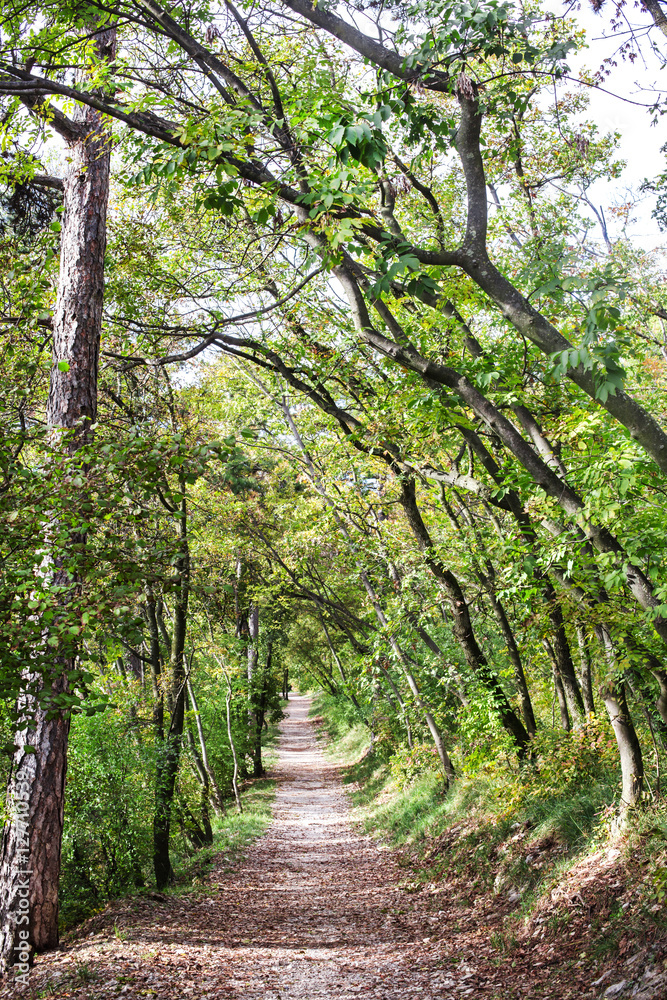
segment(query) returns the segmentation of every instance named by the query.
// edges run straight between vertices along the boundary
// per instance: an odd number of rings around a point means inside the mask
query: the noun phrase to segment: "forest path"
[[[0,981],[0,1000],[11,997],[145,1000],[351,1000],[357,996],[375,1000],[577,1000],[622,995],[642,1000],[667,998],[667,972],[657,965],[657,979],[639,980],[643,970],[638,960],[628,981],[625,955],[600,976],[600,964],[579,960],[586,915],[567,933],[545,938],[541,929],[506,952],[498,947],[508,904],[491,892],[473,894],[476,869],[451,873],[413,894],[415,873],[400,867],[400,855],[353,830],[337,767],[323,756],[308,716],[310,699],[294,695],[281,726],[274,819],[269,828],[230,869],[224,855],[198,888],[180,896],[151,893],[116,901],[79,928],[61,950],[39,956],[26,990]],[[613,882],[620,872],[611,865],[601,881]],[[603,901],[611,890],[600,883]]]
[[[434,954],[428,937],[441,920],[398,887],[405,876],[393,853],[353,830],[337,767],[323,756],[309,718],[310,698],[292,695],[282,724],[277,767],[271,775],[278,779],[273,821],[267,832],[249,848],[245,859],[229,870],[212,870],[198,892],[179,897],[158,895],[128,900],[114,934],[113,905],[95,920],[96,930],[67,944],[62,951],[40,956],[31,976],[28,997],[73,997],[100,1000],[107,997],[224,1000],[348,1000],[361,996],[373,1000],[396,1000],[414,997],[442,1000],[478,995],[463,955],[457,954],[455,973],[442,968],[443,956]],[[10,995],[0,985],[0,997]]]
[[[405,895],[396,885],[404,876],[391,854],[371,839],[355,833],[348,819],[348,806],[335,765],[326,760],[316,740],[313,724],[308,719],[310,699],[293,695],[282,724],[276,775],[278,782],[273,823],[266,835],[253,846],[241,871],[218,884],[224,897],[221,918],[226,943],[236,945],[226,958],[231,964],[230,996],[240,998],[260,997],[275,1000],[365,997],[380,1000],[409,997],[444,997],[446,975],[417,961],[416,946],[429,931],[424,914],[415,923],[390,912],[405,907]]]

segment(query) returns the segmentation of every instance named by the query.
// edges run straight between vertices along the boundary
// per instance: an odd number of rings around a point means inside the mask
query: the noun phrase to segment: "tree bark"
[[[620,756],[622,772],[622,789],[621,810],[624,811],[638,804],[643,788],[644,773],[641,749],[627,704],[623,683],[618,683],[605,689],[601,693],[615,734]]]
[[[184,657],[187,627],[190,580],[190,561],[187,531],[187,507],[185,493],[185,481],[181,480],[182,496],[179,513],[178,528],[180,551],[176,567],[180,582],[175,596],[170,661],[170,687],[168,693],[168,706],[170,714],[170,725],[157,757],[155,783],[155,809],[153,823],[153,853],[155,877],[158,888],[165,888],[172,878],[169,848],[171,810],[179,764],[184,721],[186,677]]]
[[[100,113],[79,105],[70,120],[55,115],[52,124],[60,123],[69,147],[65,182],[58,293],[53,322],[53,361],[46,413],[54,444],[71,457],[92,438],[97,409],[97,383],[104,286],[104,261],[110,161],[109,133]],[[64,711],[49,719],[46,705],[29,696],[23,699],[22,709],[25,726],[17,733],[7,792],[7,803],[21,811],[4,829],[0,851],[0,966],[7,967],[17,963],[21,976],[35,952],[58,946],[58,884],[61,856],[69,716]],[[65,559],[55,555],[50,572],[52,585],[61,589],[62,608],[78,593],[81,580],[64,567]],[[76,669],[77,657],[74,649],[59,657],[56,649],[51,672],[51,691],[56,696],[68,692],[67,673]],[[115,29],[99,31],[92,39],[98,59],[114,58]],[[86,539],[80,534],[70,541],[80,550]],[[29,949],[14,950],[27,942]]]

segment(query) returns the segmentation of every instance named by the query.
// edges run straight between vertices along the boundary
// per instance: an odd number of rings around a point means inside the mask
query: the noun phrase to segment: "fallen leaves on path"
[[[309,704],[306,698],[293,698],[284,722],[277,771],[278,785],[273,824],[233,872],[215,868],[198,890],[180,898],[157,893],[114,904],[89,922],[60,951],[38,957],[27,991],[5,984],[0,996],[65,997],[101,1000],[112,997],[194,1000],[351,1000],[360,996],[369,1000],[434,1000],[548,998],[600,997],[615,982],[596,983],[588,968],[577,968],[569,948],[543,947],[541,940],[521,942],[505,957],[492,944],[493,929],[502,921],[503,909],[492,895],[469,900],[460,886],[446,881],[424,887],[407,879],[398,855],[352,829],[336,768],[323,758],[307,716]]]

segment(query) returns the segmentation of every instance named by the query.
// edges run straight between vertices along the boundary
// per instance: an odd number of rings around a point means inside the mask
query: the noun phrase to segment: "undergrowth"
[[[611,837],[620,783],[613,737],[605,720],[592,718],[584,729],[571,734],[545,729],[533,743],[532,759],[521,766],[507,756],[475,762],[474,768],[459,757],[457,763],[458,779],[446,792],[436,756],[425,742],[409,748],[377,735],[371,743],[369,728],[360,722],[350,707],[322,694],[313,702],[330,755],[341,763],[354,818],[364,829],[393,847],[400,847],[399,862],[409,870],[407,892],[430,886],[435,893],[443,880],[466,901],[483,896],[495,899],[501,918],[491,938],[499,955],[513,950],[521,933],[555,940],[570,921],[590,936],[590,960],[622,950],[624,940],[644,940],[661,929],[662,904],[667,897],[667,813],[662,802],[646,801],[643,808],[630,816],[622,836]],[[552,891],[577,874],[577,865],[594,856],[619,858],[608,870],[618,871],[628,892],[622,909],[619,893],[627,890],[614,889],[610,898],[605,874],[593,886],[599,897],[583,923],[569,904],[552,905]]]
[[[265,832],[272,820],[272,806],[275,795],[276,782],[273,778],[255,779],[242,793],[243,814],[239,814],[232,800],[228,800],[226,813],[212,822],[214,843],[194,852],[189,849],[180,851],[174,858],[174,892],[190,891],[192,887],[200,885],[214,863],[221,863],[221,871],[228,871],[235,867],[244,854],[245,848]]]
[[[238,814],[233,797],[225,800],[225,813],[220,816],[211,815],[213,843],[198,849],[193,848],[173,819],[170,851],[173,876],[172,884],[164,891],[178,895],[190,892],[201,884],[214,863],[221,864],[223,872],[232,869],[243,855],[245,847],[264,833],[270,823],[276,782],[268,778],[247,781],[241,791],[243,814]],[[156,891],[149,860],[151,845],[150,835],[151,803],[147,795],[146,809],[130,832],[136,836],[135,846],[139,878],[134,886],[127,880],[115,882],[92,881],[93,870],[86,870],[82,864],[73,865],[67,855],[61,872],[60,895],[60,926],[63,931],[70,930],[89,917],[101,912],[111,899],[123,897],[135,897]],[[275,745],[278,733],[278,725],[272,725],[263,741],[265,769],[270,770],[275,761]]]

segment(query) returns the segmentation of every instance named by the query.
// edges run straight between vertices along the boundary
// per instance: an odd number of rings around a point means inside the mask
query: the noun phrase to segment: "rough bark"
[[[97,408],[97,378],[104,284],[104,255],[106,244],[106,215],[109,186],[109,134],[99,112],[80,105],[70,120],[54,115],[53,126],[62,118],[63,132],[69,144],[67,169],[64,181],[64,213],[62,226],[59,283],[53,326],[53,361],[46,413],[55,446],[71,456],[92,437]],[[61,854],[69,717],[60,711],[53,719],[31,696],[23,700],[23,717],[28,726],[16,733],[14,753],[7,790],[7,802],[15,804],[26,827],[11,819],[4,830],[0,850],[0,966],[9,967],[20,958],[18,972],[24,973],[23,957],[58,945],[58,883]],[[79,591],[80,579],[64,568],[64,559],[56,555],[48,569],[53,587],[60,588],[62,609]],[[77,669],[76,651],[70,649],[63,657],[56,649],[51,672],[53,694],[67,694],[67,672]],[[111,59],[114,51],[115,30],[107,30],[93,37],[99,59]],[[27,940],[30,953],[15,951],[15,946]],[[80,534],[71,542],[80,549],[86,539]],[[26,746],[35,746],[35,753],[26,752]]]

